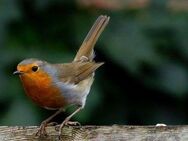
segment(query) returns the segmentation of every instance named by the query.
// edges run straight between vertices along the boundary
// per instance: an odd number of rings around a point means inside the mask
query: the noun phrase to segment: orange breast
[[[53,85],[52,84],[52,79],[46,73],[42,71],[39,71],[36,73],[25,74],[20,76],[25,90],[27,95],[36,103],[42,107],[52,109],[57,109],[65,106],[66,104],[65,100],[64,100],[63,96],[58,88]]]

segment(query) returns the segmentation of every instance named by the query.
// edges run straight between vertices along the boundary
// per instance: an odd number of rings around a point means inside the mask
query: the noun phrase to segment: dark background
[[[152,125],[157,123],[174,124],[188,124],[188,118],[188,38],[188,3],[184,0],[114,0],[57,0],[1,0],[0,3],[0,105],[0,125],[39,125],[40,122],[52,114],[54,112],[40,108],[29,99],[25,94],[20,81],[17,76],[11,74],[16,69],[16,65],[22,60],[26,58],[39,58],[54,63],[58,63],[71,61],[93,23],[98,16],[102,14],[110,15],[111,19],[109,24],[97,43],[96,48],[96,61],[104,61],[105,65],[100,68],[96,73],[96,78],[92,88],[85,107],[83,111],[76,115],[73,119],[80,121],[83,125],[87,124],[106,125],[116,124],[137,125]],[[68,110],[67,112],[57,117],[54,121],[62,122],[64,118],[70,114],[72,110]]]

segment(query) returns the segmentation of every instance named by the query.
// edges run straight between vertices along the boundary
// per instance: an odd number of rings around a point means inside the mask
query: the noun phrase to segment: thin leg
[[[53,119],[53,118],[65,110],[62,108],[57,111],[52,115],[48,118],[42,122],[39,128],[39,129],[36,134],[38,136],[47,136],[47,134],[45,128],[46,127],[48,122]]]
[[[61,135],[62,129],[64,126],[65,125],[69,124],[69,121],[72,117],[82,109],[82,107],[80,107],[77,109],[63,121],[59,128],[59,137]],[[70,122],[70,124],[74,125],[79,124],[78,122]]]

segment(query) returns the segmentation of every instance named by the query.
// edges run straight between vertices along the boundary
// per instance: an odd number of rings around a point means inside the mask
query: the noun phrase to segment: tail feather
[[[101,15],[101,16],[98,17],[98,18],[93,25],[89,32],[85,38],[83,42],[74,59],[74,61],[80,61],[82,56],[87,57],[89,61],[92,61],[94,57],[94,53],[93,49],[100,35],[103,31],[107,24],[108,24],[110,17]]]

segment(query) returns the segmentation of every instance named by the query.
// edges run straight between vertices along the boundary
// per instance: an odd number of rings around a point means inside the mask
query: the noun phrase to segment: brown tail
[[[93,49],[100,35],[108,23],[110,18],[111,17],[101,15],[101,16],[98,17],[98,18],[93,25],[89,32],[85,38],[83,42],[74,59],[74,61],[80,61],[82,56],[90,61],[92,61],[94,57],[94,53]]]

